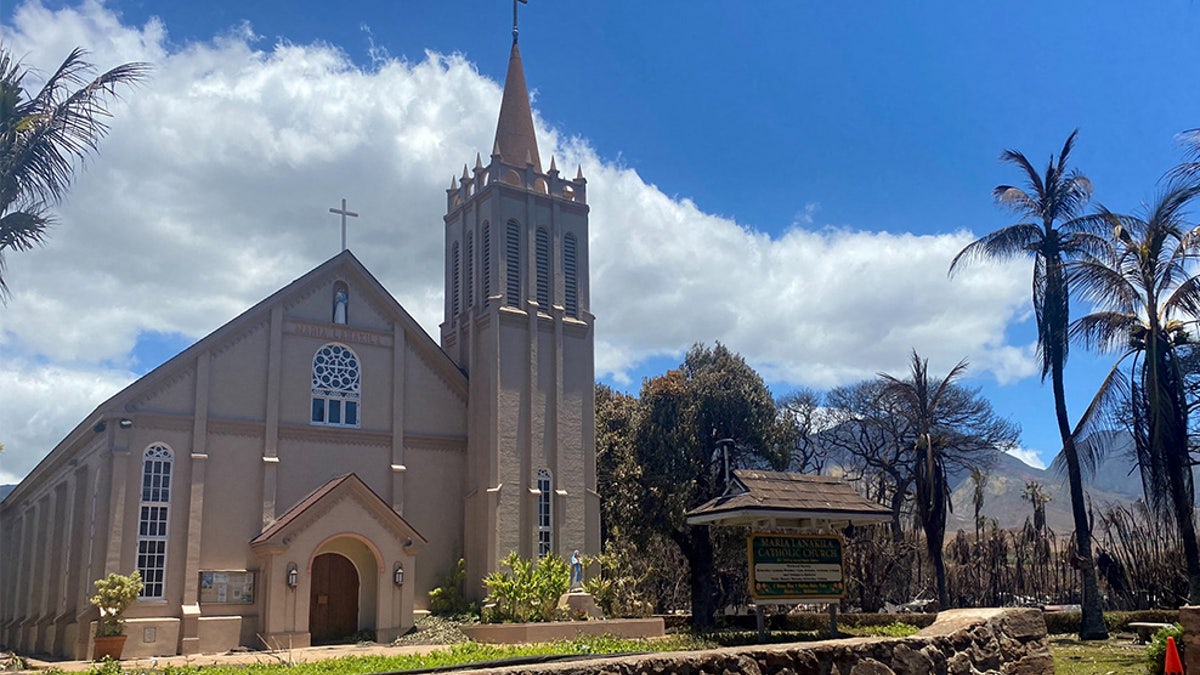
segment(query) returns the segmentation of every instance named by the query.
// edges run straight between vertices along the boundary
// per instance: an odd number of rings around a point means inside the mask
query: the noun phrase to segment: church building
[[[125,657],[221,652],[237,647],[291,649],[362,634],[388,642],[412,627],[414,615],[461,557],[466,560],[468,594],[482,596],[481,580],[510,551],[530,557],[598,552],[600,541],[595,469],[593,316],[590,311],[587,180],[560,176],[553,159],[543,171],[515,31],[493,149],[445,191],[444,320],[436,343],[348,249],[277,291],[98,406],[0,504],[0,644],[17,651],[87,659],[98,614],[88,601],[96,578],[139,570],[145,582],[140,598],[127,613]]]

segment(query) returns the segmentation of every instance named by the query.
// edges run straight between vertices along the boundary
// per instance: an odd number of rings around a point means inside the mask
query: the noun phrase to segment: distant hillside
[[[1046,506],[1047,523],[1054,532],[1064,535],[1074,530],[1068,486],[1065,476],[1060,476],[1052,469],[1040,469],[1029,466],[1013,456],[1005,454],[1001,456],[989,475],[985,488],[983,515],[995,519],[1001,528],[1020,528],[1032,513],[1031,505],[1021,497],[1026,484],[1031,481],[1039,482],[1051,500]],[[1141,482],[1136,470],[1130,475],[1131,460],[1118,451],[1109,455],[1098,469],[1094,479],[1085,483],[1085,490],[1096,508],[1102,508],[1110,504],[1128,504],[1141,497]],[[955,485],[952,496],[953,512],[948,518],[947,531],[973,530],[974,509],[973,505],[974,485],[968,477]]]
[[[11,492],[15,489],[16,485],[14,484],[12,485],[0,485],[0,502]]]

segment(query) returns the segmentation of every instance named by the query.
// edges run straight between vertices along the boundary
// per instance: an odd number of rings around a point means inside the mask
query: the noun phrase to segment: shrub
[[[594,598],[606,617],[646,617],[652,613],[653,607],[651,603],[644,600],[639,590],[640,586],[650,575],[649,568],[640,576],[635,575],[629,560],[611,541],[606,543],[604,552],[595,557],[584,556],[584,567],[590,567],[595,563],[600,567],[600,573],[586,580],[583,585],[585,590]]]
[[[443,579],[442,585],[431,590],[429,594],[429,608],[432,614],[442,616],[474,616],[478,613],[475,604],[465,597],[464,586],[466,575],[465,559],[459,558],[453,569]]]
[[[878,626],[867,626],[860,629],[860,633],[865,636],[886,637],[908,637],[922,630],[916,626],[898,621],[895,621],[889,624]]]
[[[1167,637],[1173,637],[1181,660],[1184,658],[1184,647],[1182,626],[1177,623],[1170,628],[1163,628],[1156,633],[1144,651],[1144,656],[1147,666],[1147,672],[1151,675],[1157,675],[1165,671],[1165,660],[1167,649]]]
[[[1171,623],[1178,621],[1178,610],[1140,610],[1138,611],[1120,611],[1104,612],[1104,618],[1107,628],[1110,632],[1125,629],[1129,623],[1136,622]],[[1078,633],[1080,629],[1081,613],[1075,611],[1043,613],[1047,629],[1049,635]]]
[[[500,564],[509,569],[507,573],[497,571],[488,575],[484,580],[488,593],[482,618],[486,622],[525,622],[554,620],[558,598],[568,590],[570,577],[569,564],[553,553],[535,561],[523,559],[513,551]]]
[[[99,579],[94,582],[97,592],[89,601],[99,609],[100,616],[97,629],[97,637],[118,636],[124,634],[124,613],[140,594],[144,585],[139,572],[135,570],[129,576],[111,572],[105,579]]]

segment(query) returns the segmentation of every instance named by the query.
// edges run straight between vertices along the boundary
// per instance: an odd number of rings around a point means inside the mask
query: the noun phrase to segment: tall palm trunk
[[[1082,585],[1080,638],[1086,640],[1107,640],[1108,634],[1102,611],[1097,576],[1093,558],[1090,525],[1085,504],[1080,459],[1070,427],[1065,401],[1064,378],[1061,358],[1052,358],[1052,383],[1058,427],[1063,446],[1063,455],[1066,460],[1076,546],[1074,562],[1079,570]]]
[[[1104,640],[1109,636],[1104,622],[1097,576],[1092,549],[1091,528],[1085,502],[1081,461],[1066,407],[1064,378],[1065,348],[1068,343],[1068,327],[1069,311],[1067,285],[1062,262],[1056,254],[1046,260],[1046,306],[1058,311],[1045,311],[1047,339],[1043,340],[1049,361],[1057,424],[1062,444],[1063,456],[1066,462],[1075,536],[1074,566],[1079,570],[1081,586],[1081,620],[1079,636],[1084,640]]]
[[[1187,450],[1175,450],[1187,447],[1187,420],[1178,418],[1181,410],[1186,416],[1186,405],[1178,391],[1179,376],[1171,377],[1176,365],[1170,357],[1170,348],[1158,339],[1149,339],[1147,347],[1146,365],[1149,369],[1151,404],[1151,444],[1168,449],[1158,453],[1164,466],[1172,512],[1180,535],[1188,580],[1188,605],[1200,604],[1200,547],[1196,542],[1194,489]],[[1150,322],[1154,337],[1159,334],[1159,323],[1153,315]]]

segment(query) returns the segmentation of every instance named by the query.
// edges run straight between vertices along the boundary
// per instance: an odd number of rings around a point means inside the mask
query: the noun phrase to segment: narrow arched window
[[[578,317],[579,310],[578,301],[577,256],[577,240],[573,234],[566,234],[563,240],[564,297],[564,305],[567,316]]]
[[[355,353],[347,346],[337,343],[329,343],[319,348],[313,358],[312,373],[312,404],[311,423],[321,425],[358,427],[360,423],[359,412],[360,408],[361,372],[359,361]]]
[[[490,243],[490,224],[485,222],[483,226],[482,235],[482,256],[481,260],[482,274],[482,291],[484,304],[486,304],[491,293],[491,266]]]
[[[552,499],[552,477],[547,469],[539,469],[537,476],[538,506],[538,557],[547,556],[552,550],[552,519],[551,515]]]
[[[465,308],[471,308],[474,304],[474,290],[475,286],[474,269],[474,250],[473,233],[468,232],[466,238],[464,263],[465,273],[466,301]]]
[[[520,262],[520,229],[519,224],[510,220],[507,224],[505,253],[506,259],[506,305],[520,308],[521,273]]]
[[[168,534],[171,481],[173,464],[173,452],[165,444],[154,443],[144,451],[138,533],[137,568],[144,583],[140,596],[144,598],[159,599],[164,597]]]
[[[545,228],[537,228],[535,243],[536,269],[536,299],[542,312],[550,312],[550,272],[549,237]]]
[[[459,246],[456,241],[452,246],[451,255],[451,312],[452,316],[456,316],[459,312],[460,306],[460,279]]]

